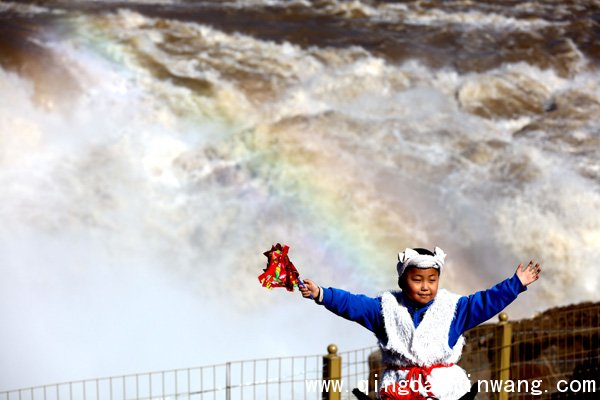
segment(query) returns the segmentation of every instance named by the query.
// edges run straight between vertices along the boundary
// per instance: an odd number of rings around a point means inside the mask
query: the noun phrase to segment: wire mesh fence
[[[600,394],[600,362],[599,358],[600,336],[600,303],[590,304],[573,307],[564,307],[551,314],[544,314],[532,320],[519,321],[513,324],[514,329],[512,345],[511,372],[515,378],[532,382],[537,379],[544,398],[558,399],[591,398],[597,399]],[[511,398],[525,398],[526,393],[515,393]]]
[[[145,373],[70,382],[9,391],[0,392],[0,400],[234,400],[255,399],[266,400],[270,399],[315,400],[322,398],[323,378],[323,355],[271,358],[231,362],[218,365]],[[369,369],[367,357],[376,347],[374,347],[339,353],[342,363],[341,369],[342,383],[341,399],[347,399],[352,397],[350,390],[368,379]]]
[[[600,303],[585,303],[580,305],[552,309],[534,318],[503,324],[487,324],[472,329],[465,335],[467,340],[460,364],[470,375],[471,382],[479,383],[478,399],[512,399],[535,398],[555,400],[568,399],[598,399],[600,394]],[[311,400],[324,399],[323,393],[326,354],[305,356],[272,358],[231,362],[215,365],[78,381],[0,392],[0,400],[263,400],[274,399]],[[341,400],[355,399],[351,392],[354,387],[373,396],[374,382],[381,373],[380,355],[376,346],[339,353],[341,364],[337,373]]]
[[[342,391],[342,399],[356,399],[351,393],[354,388],[357,388],[365,393],[369,393],[369,380],[372,375],[370,359],[373,353],[379,350],[377,346],[341,353],[340,354],[342,361],[342,376],[344,384],[344,387]]]
[[[279,358],[234,362],[203,367],[154,372],[65,383],[18,390],[0,393],[0,400],[191,400],[272,399],[282,398],[282,391],[286,391],[286,398],[313,399],[318,398],[304,391],[304,380],[320,378],[321,362],[319,355],[301,357]]]
[[[498,389],[503,389],[506,399],[524,399],[535,398],[556,400],[563,399],[596,399],[600,397],[600,303],[585,303],[575,306],[570,306],[549,310],[533,318],[511,323],[512,331],[510,339],[510,359],[507,376],[501,383],[499,355],[502,349],[500,326],[494,325],[483,325],[469,331],[466,336],[467,341],[460,364],[470,373],[472,382],[481,382],[478,399],[498,399]]]

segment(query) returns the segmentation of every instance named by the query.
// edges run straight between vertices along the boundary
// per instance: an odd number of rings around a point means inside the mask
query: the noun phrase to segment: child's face
[[[409,268],[405,273],[405,288],[408,298],[414,302],[424,305],[434,299],[438,291],[439,277],[439,273],[437,269],[433,268],[422,269],[418,268]]]

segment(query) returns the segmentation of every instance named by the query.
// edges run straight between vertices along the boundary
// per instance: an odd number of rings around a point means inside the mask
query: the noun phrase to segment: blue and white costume
[[[464,342],[463,333],[496,315],[518,297],[526,288],[516,274],[489,289],[477,292],[468,296],[462,296],[440,289],[435,298],[425,305],[415,304],[401,291],[386,292],[381,296],[374,298],[363,295],[356,295],[337,288],[321,288],[317,302],[339,316],[358,323],[374,333],[378,340],[382,353],[384,363],[388,368],[381,379],[380,388],[404,380],[408,371],[401,368],[413,366],[426,367],[439,364],[451,365],[459,360]],[[470,383],[463,369],[455,365],[447,368],[435,368],[430,375],[431,392],[439,399],[450,400],[458,399],[469,390]],[[399,257],[399,276],[404,270],[402,252]],[[438,270],[442,268],[444,254],[437,248],[443,256]],[[431,266],[416,266],[420,268],[430,268]]]

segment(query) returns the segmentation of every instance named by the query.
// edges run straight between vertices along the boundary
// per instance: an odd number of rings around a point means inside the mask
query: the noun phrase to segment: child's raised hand
[[[316,299],[319,294],[319,286],[313,281],[309,279],[304,279],[303,282],[305,285],[304,287],[300,286],[299,285],[299,289],[303,297],[308,298],[312,295],[313,299]]]
[[[521,263],[517,268],[516,273],[521,282],[525,287],[532,283],[538,279],[541,273],[541,268],[538,262],[534,264],[534,260],[531,260],[527,266],[525,266]]]

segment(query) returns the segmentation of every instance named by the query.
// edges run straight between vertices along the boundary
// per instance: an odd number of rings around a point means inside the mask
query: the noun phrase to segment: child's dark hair
[[[421,248],[413,248],[413,250],[414,250],[420,254],[425,255],[429,255],[434,256],[434,253],[431,251],[427,249]]]

